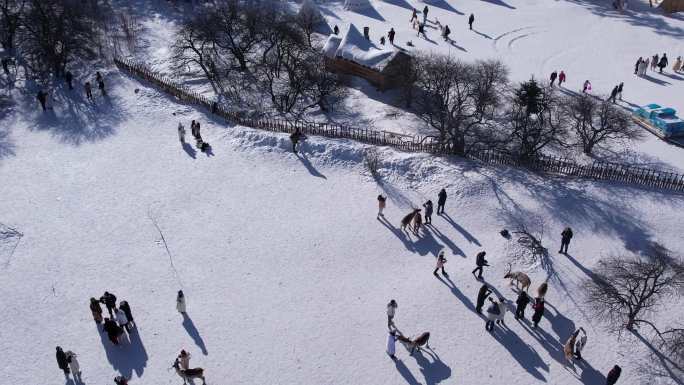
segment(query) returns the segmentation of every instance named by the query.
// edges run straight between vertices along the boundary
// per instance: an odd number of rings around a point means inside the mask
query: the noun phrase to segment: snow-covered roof
[[[339,47],[341,39],[338,35],[331,34],[326,41],[322,49],[323,53],[326,57],[333,58],[336,56],[336,52]]]
[[[371,8],[371,5],[369,0],[345,0],[344,7],[345,9],[350,10],[362,10],[366,9]]]
[[[391,48],[380,48],[364,37],[354,25],[350,24],[347,32],[339,42],[335,52],[334,57],[341,57],[381,72],[397,53],[397,51]],[[332,50],[334,42],[329,38],[324,49],[324,53],[330,57],[332,57],[326,49]]]
[[[300,17],[304,17],[308,19],[312,20],[316,22],[323,21],[323,17],[319,8],[312,0],[304,0],[299,10],[298,15]]]

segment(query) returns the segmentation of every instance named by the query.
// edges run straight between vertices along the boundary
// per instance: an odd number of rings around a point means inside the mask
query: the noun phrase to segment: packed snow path
[[[116,373],[134,377],[130,383],[178,384],[180,380],[169,368],[182,347],[193,355],[191,366],[203,366],[209,384],[534,384],[597,384],[616,362],[624,368],[620,384],[668,383],[651,373],[662,369],[646,357],[644,345],[629,336],[619,342],[588,319],[582,307],[581,284],[599,257],[612,252],[639,251],[656,241],[673,250],[684,249],[680,229],[684,197],[602,183],[544,178],[515,169],[482,167],[470,162],[383,150],[382,184],[367,177],[361,163],[363,147],[355,143],[312,138],[304,144],[301,157],[290,154],[288,137],[224,125],[201,112],[178,104],[131,78],[114,73],[106,75],[112,96],[88,104],[80,94],[58,95],[55,111],[40,112],[32,96],[17,94],[16,113],[1,121],[14,154],[0,159],[0,222],[24,234],[9,263],[2,264],[2,340],[8,354],[0,374],[9,383],[59,384],[64,381],[54,359],[55,345],[78,353],[85,383],[109,383]],[[551,279],[546,315],[537,332],[507,316],[507,330],[485,333],[483,319],[471,310],[480,285],[471,274],[475,252],[485,249],[492,267],[485,270],[485,279],[510,301],[516,296],[504,279],[506,241],[498,231],[522,222],[534,227],[542,220],[557,279]],[[92,321],[87,301],[107,290],[130,303],[138,328],[124,347],[113,347]],[[409,337],[429,330],[434,351],[411,356],[399,346],[395,363],[385,355],[386,329],[385,305],[393,297],[399,304],[395,323]],[[450,193],[445,212],[420,238],[399,231],[400,217],[444,188]],[[561,345],[579,325],[590,333],[584,362],[572,368],[565,366]],[[179,143],[175,129],[180,120],[188,127],[191,118],[202,121],[202,135],[214,148],[211,156]],[[555,254],[560,230],[569,224],[576,231],[568,257]],[[445,247],[449,281],[432,276],[436,253]],[[376,220],[376,194],[388,194],[387,222]],[[181,288],[186,292],[189,317],[185,319],[175,310],[175,294]],[[538,268],[528,270],[535,289],[548,275]],[[679,310],[662,313],[661,321],[681,317]]]

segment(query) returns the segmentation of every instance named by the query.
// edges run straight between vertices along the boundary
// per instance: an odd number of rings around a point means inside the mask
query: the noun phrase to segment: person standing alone
[[[444,255],[444,250],[441,250],[438,255],[436,264],[436,268],[434,269],[433,273],[437,278],[438,276],[437,272],[440,268],[442,273],[446,278],[449,275],[445,272],[444,268],[444,264],[448,261],[447,260]]]
[[[475,20],[475,18],[474,14],[471,13],[468,20],[469,28],[471,31],[473,28],[473,24]]]
[[[394,325],[393,319],[395,315],[398,305],[396,301],[393,299],[388,303],[387,307],[388,327],[391,330]]]
[[[377,196],[378,206],[378,212],[376,218],[379,218],[380,216],[384,217],[383,210],[385,209],[386,205],[386,197],[385,197],[381,194]]]
[[[476,268],[471,272],[474,276],[476,271],[479,274],[476,276],[478,280],[482,280],[482,274],[484,265],[485,266],[489,266],[487,261],[485,258],[486,252],[484,251],[480,251],[476,256]]]
[[[559,252],[563,254],[567,254],[569,244],[573,236],[573,233],[570,227],[566,227],[561,234],[561,246]]]
[[[185,315],[186,313],[186,302],[184,294],[182,290],[179,290],[177,295],[177,299],[176,303],[177,309],[181,314]]]
[[[446,202],[447,196],[447,194],[444,188],[438,193],[438,201],[437,214],[439,215],[444,213],[444,207]]]

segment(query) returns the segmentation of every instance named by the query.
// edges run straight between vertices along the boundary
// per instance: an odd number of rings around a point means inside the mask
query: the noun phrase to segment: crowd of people
[[[509,308],[509,301],[503,296],[491,297],[495,291],[491,284],[484,283],[477,292],[475,312],[481,315],[484,308],[485,330],[491,332],[498,326],[503,329],[507,329],[505,322],[505,315]],[[548,288],[548,282],[543,282],[537,289],[536,297],[531,298],[525,286],[518,290],[517,297],[515,301],[515,320],[526,323],[525,311],[529,305],[532,309],[531,328],[537,329],[545,313],[545,298]],[[426,332],[413,339],[406,338],[396,326],[395,321],[398,305],[396,299],[391,299],[386,308],[388,333],[386,353],[396,361],[396,341],[402,342],[413,355],[414,350],[427,343],[430,333]],[[563,346],[563,350],[565,357],[570,364],[582,360],[582,352],[587,343],[587,334],[584,328],[580,327],[572,333]],[[485,258],[487,252],[483,250],[477,253],[475,258],[476,268],[471,272],[477,280],[484,280],[482,275],[484,267],[490,265]],[[402,219],[402,228],[407,223],[413,223],[413,229],[406,225],[406,231],[412,230],[417,236],[421,220],[416,221],[420,216],[421,209],[414,209]],[[558,252],[562,254],[567,254],[574,233],[570,227],[566,227],[560,234],[560,248]],[[444,267],[447,261],[443,248],[437,254],[433,275],[439,278],[440,271],[445,278],[449,277]],[[438,195],[438,204],[437,215],[443,215],[447,197],[446,189],[441,189]],[[616,365],[607,375],[607,385],[613,385],[620,376],[621,368]],[[384,213],[387,203],[387,197],[381,195],[377,196],[378,205],[378,212],[376,218],[384,217]],[[429,199],[423,206],[426,210],[426,219],[432,215],[432,203]],[[503,230],[501,234],[508,238],[509,234],[507,230]],[[484,307],[488,300],[490,305]]]

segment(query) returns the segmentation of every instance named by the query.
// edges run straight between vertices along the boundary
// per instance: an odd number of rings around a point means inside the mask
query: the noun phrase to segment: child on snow
[[[386,197],[380,194],[377,198],[378,204],[378,212],[376,218],[378,218],[381,216],[385,217],[384,216],[383,211],[385,209],[386,205]]]
[[[394,325],[393,320],[396,310],[398,306],[397,302],[393,299],[388,303],[387,307],[388,327],[391,330]]]
[[[448,276],[444,269],[444,265],[447,261],[444,255],[444,250],[441,250],[438,255],[436,264],[436,268],[434,269],[433,273],[437,278],[438,276],[437,272],[440,268],[442,273],[445,277],[449,277]]]

